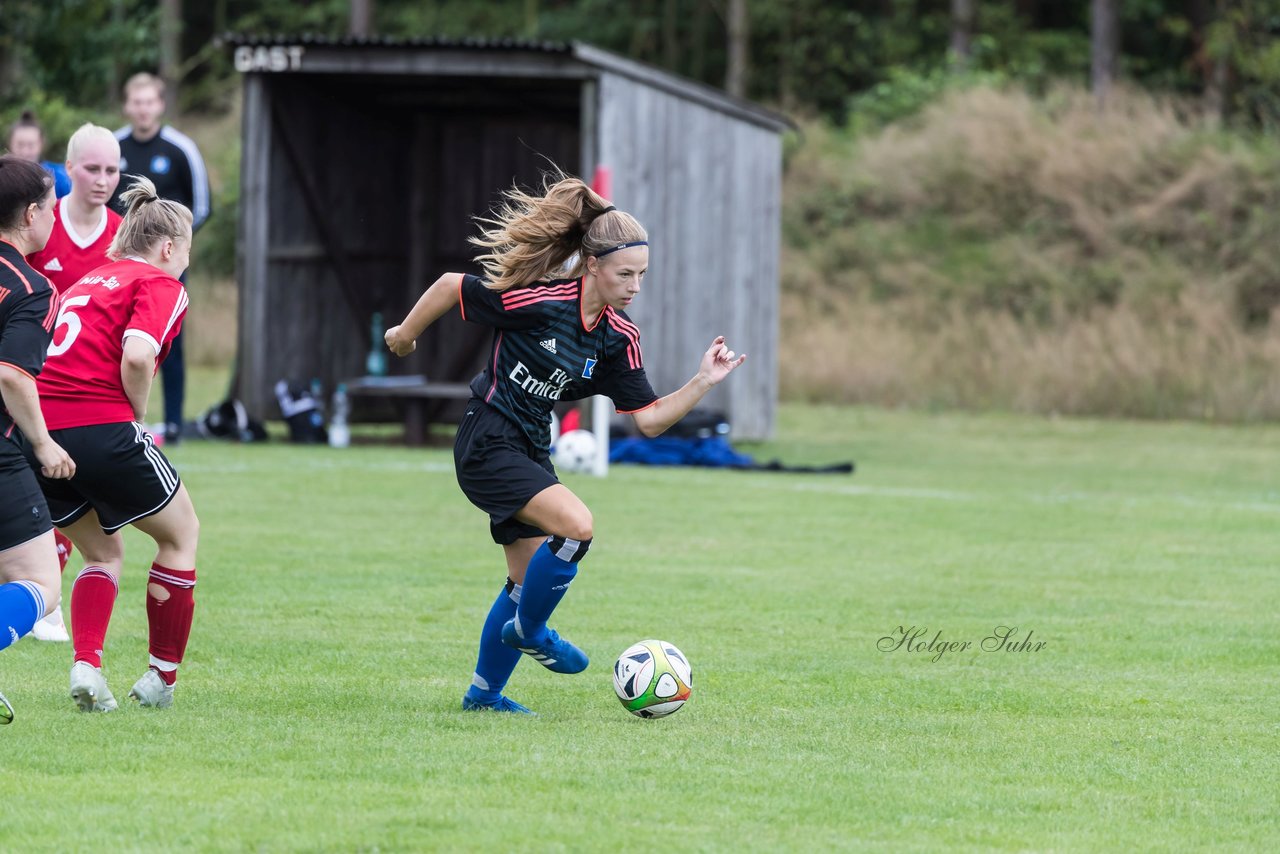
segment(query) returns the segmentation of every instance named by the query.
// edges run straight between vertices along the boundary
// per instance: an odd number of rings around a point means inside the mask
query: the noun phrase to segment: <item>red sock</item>
[[[118,590],[117,583],[103,568],[96,566],[86,566],[78,575],[73,585],[71,597],[71,627],[75,661],[85,661],[96,667],[100,667],[104,641]]]
[[[192,623],[194,608],[194,587],[196,583],[196,570],[173,570],[154,562],[148,580],[147,611],[150,633],[150,664],[167,684],[173,685],[177,677],[177,668],[183,658]]]
[[[65,570],[66,566],[73,551],[73,545],[70,539],[55,528],[54,530],[55,540],[60,566],[60,572]]]

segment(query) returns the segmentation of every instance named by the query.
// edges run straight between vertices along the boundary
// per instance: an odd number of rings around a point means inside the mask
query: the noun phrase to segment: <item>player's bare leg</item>
[[[70,636],[64,618],[61,607],[56,607],[45,616],[36,622],[32,629],[30,636],[40,641],[51,642],[69,642]],[[67,537],[56,528],[53,530],[59,565],[59,572],[64,572],[74,546]]]
[[[58,578],[58,567],[52,531],[31,540],[0,552],[0,585],[21,581],[34,585],[42,598],[44,609],[38,616],[42,617],[58,606],[60,596]]]
[[[52,530],[44,534],[0,552],[0,649],[4,649],[19,639],[39,619],[58,607],[60,588],[58,581],[58,568]],[[13,709],[6,699],[0,694],[0,724],[9,724],[13,719]]]
[[[545,537],[520,538],[513,543],[503,546],[508,570],[508,577],[515,584],[519,585],[523,584],[528,565],[536,551],[546,541]]]

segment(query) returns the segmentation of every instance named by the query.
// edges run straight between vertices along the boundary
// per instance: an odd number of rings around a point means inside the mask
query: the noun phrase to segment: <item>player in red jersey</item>
[[[63,292],[90,271],[108,261],[107,253],[122,218],[106,205],[120,182],[119,164],[120,146],[113,133],[105,127],[85,124],[74,133],[68,142],[66,167],[72,183],[71,193],[56,202],[55,211],[55,226],[46,247],[28,257],[28,262]]]
[[[108,255],[115,260],[88,273],[63,294],[45,371],[39,379],[42,409],[52,437],[77,459],[77,475],[71,482],[39,478],[54,523],[66,532],[84,557],[85,567],[72,585],[71,614],[74,659],[70,681],[71,696],[82,711],[111,711],[118,706],[101,673],[102,652],[125,555],[120,529],[131,524],[151,537],[159,549],[151,568],[147,590],[150,666],[129,692],[141,705],[164,708],[173,704],[173,687],[189,635],[193,613],[198,521],[190,497],[172,466],[141,425],[154,375],[180,329],[187,306],[187,293],[177,278],[187,267],[191,245],[191,212],[179,203],[157,198],[153,184],[142,178],[122,196],[127,210]]]
[[[47,277],[61,294],[92,269],[109,261],[107,253],[122,218],[107,206],[119,182],[120,146],[113,133],[107,128],[86,123],[73,134],[68,143],[66,168],[71,180],[71,192],[57,202],[54,209],[54,227],[45,247],[27,257],[28,264]],[[35,624],[30,634],[38,640],[64,642],[70,640],[60,607]],[[65,535],[54,529],[60,565],[64,571],[72,550],[72,543]]]
[[[43,246],[53,225],[53,179],[36,163],[11,156],[0,157],[0,651],[16,641],[59,602],[57,563],[49,509],[28,460],[50,477],[71,477],[76,468],[70,457],[50,436],[40,410],[36,379],[44,364],[55,313],[55,293],[51,285],[27,264],[24,256]],[[0,694],[0,725],[12,722],[13,710]]]

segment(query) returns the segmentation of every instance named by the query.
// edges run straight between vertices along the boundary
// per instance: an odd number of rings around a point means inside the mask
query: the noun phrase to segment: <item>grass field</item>
[[[585,674],[559,677],[522,662],[507,693],[542,713],[536,720],[461,713],[457,705],[471,673],[479,624],[502,579],[500,550],[486,542],[485,520],[456,490],[447,449],[242,447],[187,443],[172,452],[204,522],[196,622],[173,711],[81,716],[65,696],[69,649],[27,640],[0,656],[0,684],[19,712],[1,735],[0,850],[39,850],[908,850],[1280,850],[1280,674],[1280,583],[1276,571],[1280,429],[784,408],[777,441],[749,450],[795,463],[857,459],[855,477],[618,468],[605,480],[569,479],[596,512],[596,543],[554,624],[594,656]],[[625,713],[611,694],[611,660],[632,641],[653,635],[678,644],[694,663],[694,699],[671,719],[644,722]],[[144,541],[129,535],[130,561],[107,647],[107,677],[121,698],[145,664]],[[885,651],[902,626],[970,649]],[[980,642],[1004,625],[1043,648],[984,652]]]

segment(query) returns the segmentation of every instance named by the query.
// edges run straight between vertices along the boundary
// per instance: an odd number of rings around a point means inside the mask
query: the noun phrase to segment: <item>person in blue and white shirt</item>
[[[132,75],[125,83],[123,111],[130,123],[115,132],[121,151],[120,170],[121,180],[109,203],[111,208],[121,215],[125,213],[120,199],[139,176],[148,178],[155,187],[158,197],[181,203],[193,213],[193,235],[210,216],[210,189],[207,170],[198,148],[190,138],[162,121],[166,109],[164,80],[154,75],[144,72]],[[181,333],[161,367],[165,417],[164,440],[175,444],[181,437],[185,391],[185,370]]]

